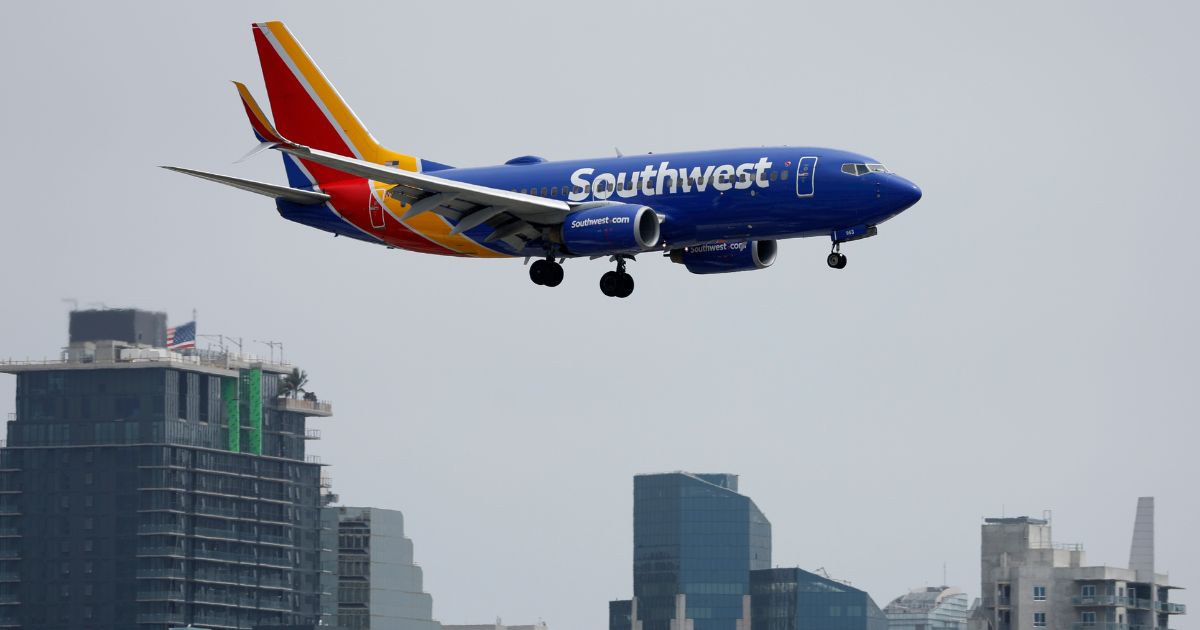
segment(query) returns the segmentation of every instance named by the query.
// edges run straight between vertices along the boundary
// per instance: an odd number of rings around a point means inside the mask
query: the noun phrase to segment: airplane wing
[[[365,161],[281,141],[274,148],[304,160],[323,165],[342,172],[393,185],[387,194],[411,206],[401,218],[405,220],[422,213],[432,211],[459,220],[452,233],[464,231],[497,217],[508,216],[529,225],[560,225],[572,207],[563,201],[452,180]],[[492,232],[495,238],[505,237]],[[498,229],[509,226],[500,223]]]
[[[320,204],[330,199],[330,196],[325,194],[249,180],[184,168],[169,166],[161,166],[165,169],[220,183],[243,190],[278,199],[283,199],[297,204],[308,205]]]

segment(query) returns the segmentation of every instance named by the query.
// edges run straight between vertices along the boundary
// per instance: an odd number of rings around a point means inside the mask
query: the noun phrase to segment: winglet
[[[234,81],[247,114],[252,128],[257,138],[263,143],[275,143],[289,145],[294,145],[280,135],[258,105],[246,86],[239,82]]]

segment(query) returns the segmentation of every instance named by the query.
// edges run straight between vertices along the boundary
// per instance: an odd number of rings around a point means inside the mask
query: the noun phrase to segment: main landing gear
[[[834,243],[833,249],[827,258],[827,263],[830,268],[839,269],[844,269],[847,263],[847,258],[844,254],[840,253],[840,243]]]
[[[535,260],[530,267],[529,274],[531,279],[535,284],[550,287],[555,287],[562,283],[564,276],[564,271],[562,265],[554,261],[553,258]]]
[[[602,293],[606,296],[612,297],[625,298],[632,294],[635,286],[634,279],[626,271],[626,257],[622,256],[613,256],[617,264],[617,269],[603,274],[599,282]]]

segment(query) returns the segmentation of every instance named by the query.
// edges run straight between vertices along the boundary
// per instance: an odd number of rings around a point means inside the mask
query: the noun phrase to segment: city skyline
[[[1193,498],[1200,405],[1191,395],[1197,303],[1189,287],[1200,257],[1184,240],[1200,223],[1187,192],[1197,89],[1185,80],[1200,45],[1187,29],[1200,15],[1193,4],[1076,4],[811,6],[777,2],[733,10],[723,4],[560,4],[362,7],[336,10],[312,2],[190,7],[115,2],[97,6],[15,3],[0,30],[0,52],[10,61],[12,94],[0,119],[9,196],[0,246],[7,262],[0,357],[54,357],[63,344],[69,299],[167,311],[171,326],[198,317],[198,333],[236,336],[265,357],[271,349],[252,340],[283,341],[287,361],[309,367],[311,388],[339,406],[318,448],[345,503],[403,510],[441,622],[544,619],[554,628],[602,626],[605,600],[628,596],[632,475],[658,470],[736,471],[776,528],[775,557],[848,579],[883,603],[913,587],[950,582],[977,596],[980,518],[1052,512],[1057,539],[1086,541],[1092,563],[1125,564],[1135,497],[1157,496],[1159,565],[1180,585],[1200,583],[1200,507]],[[572,281],[549,293],[530,286],[519,261],[483,265],[358,247],[289,225],[263,202],[156,169],[157,164],[218,168],[237,176],[281,184],[277,156],[230,165],[255,143],[229,79],[262,91],[249,24],[284,18],[381,141],[448,164],[497,163],[530,152],[552,158],[783,143],[862,149],[923,186],[925,199],[882,237],[848,245],[853,264],[838,273],[825,268],[826,242],[788,242],[772,268],[727,278],[699,278],[654,257],[638,257],[638,293],[618,304],[595,294],[599,269],[566,266]],[[406,82],[362,66],[366,57],[403,66]],[[584,45],[580,30],[617,34],[627,45]],[[0,379],[0,413],[12,412],[14,379]],[[468,80],[494,99],[453,98]],[[470,46],[447,46],[439,29],[447,24]],[[699,72],[624,71],[693,63]],[[566,568],[583,564],[587,574],[563,581]],[[367,24],[391,25],[396,32],[369,33]]]

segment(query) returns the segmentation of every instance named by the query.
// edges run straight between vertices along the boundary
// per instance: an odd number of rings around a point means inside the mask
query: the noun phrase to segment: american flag
[[[196,348],[196,329],[195,320],[176,327],[167,328],[166,347],[173,350],[177,349],[192,348]]]

